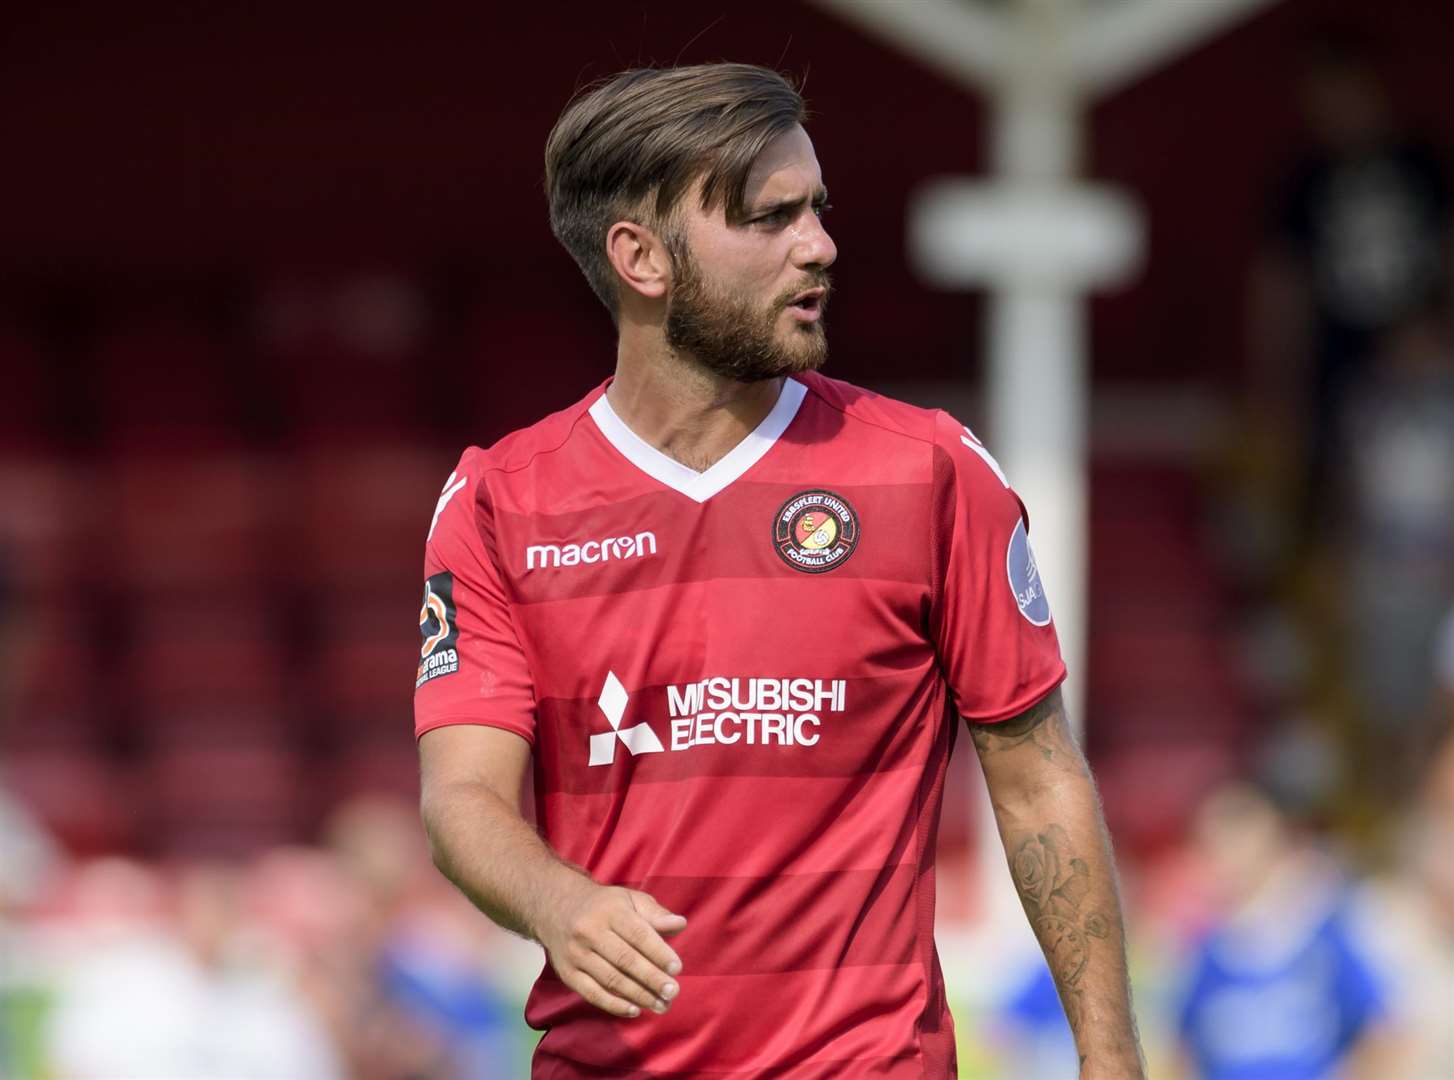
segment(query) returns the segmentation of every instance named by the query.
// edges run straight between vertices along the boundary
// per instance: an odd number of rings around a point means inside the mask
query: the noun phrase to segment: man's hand
[[[671,913],[646,893],[621,887],[602,886],[576,874],[576,884],[562,892],[533,929],[561,980],[591,1004],[617,1017],[637,1017],[643,1007],[663,1014],[679,991],[675,977],[681,970],[681,960],[662,938],[680,933],[686,926],[686,917]]]

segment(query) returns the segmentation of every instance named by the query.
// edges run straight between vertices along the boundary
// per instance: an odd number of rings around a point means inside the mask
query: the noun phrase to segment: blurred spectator
[[[1381,1070],[1389,1052],[1386,996],[1350,908],[1350,881],[1340,862],[1290,810],[1303,805],[1296,793],[1265,784],[1237,783],[1215,792],[1199,810],[1193,839],[1205,862],[1205,886],[1218,902],[1218,912],[1191,952],[1187,980],[1180,1004],[1180,1031],[1189,1074],[1207,1080],[1316,1080],[1346,1069],[1348,1075],[1388,1078],[1396,1074]]]
[[[1454,345],[1446,323],[1434,314],[1408,320],[1390,335],[1347,403],[1344,466],[1348,500],[1343,529],[1350,590],[1347,645],[1361,713],[1380,746],[1418,746],[1433,684],[1430,660],[1439,623],[1454,596]],[[1405,789],[1410,763],[1391,753],[1386,755],[1394,769],[1386,788],[1391,794]]]
[[[62,855],[57,845],[26,807],[12,799],[4,787],[0,785],[0,927],[9,912],[26,908],[42,895],[62,865]]]
[[[26,947],[26,917],[29,910],[62,872],[63,856],[55,842],[21,804],[13,800],[0,784],[0,1077],[23,1077],[37,1070],[42,1054],[37,1032],[44,991]]]
[[[1286,179],[1276,204],[1273,243],[1255,277],[1254,353],[1263,385],[1291,374],[1280,386],[1268,387],[1279,425],[1291,422],[1306,431],[1307,496],[1306,528],[1322,522],[1336,424],[1349,388],[1364,370],[1381,335],[1435,299],[1445,284],[1450,213],[1449,183],[1438,153],[1423,140],[1400,129],[1367,42],[1352,36],[1327,35],[1310,47],[1301,79],[1301,102],[1311,146]],[[1299,402],[1311,400],[1311,413],[1299,418]]]
[[[458,1080],[519,1074],[518,1005],[487,977],[492,967],[500,967],[500,955],[488,946],[498,938],[492,926],[433,872],[413,805],[384,796],[368,796],[344,804],[331,817],[324,830],[348,902],[338,909],[348,913],[313,952],[310,982],[329,1017],[351,1075],[362,1080]]]
[[[191,1080],[251,1076],[288,1080],[321,1080],[344,1075],[316,1015],[271,961],[273,954],[241,918],[238,873],[222,866],[193,866],[171,881],[144,865],[112,857],[95,862],[80,870],[47,940],[55,975],[47,1031],[47,1058],[54,1073],[78,1080],[114,1080],[118,1077],[185,1077]]]

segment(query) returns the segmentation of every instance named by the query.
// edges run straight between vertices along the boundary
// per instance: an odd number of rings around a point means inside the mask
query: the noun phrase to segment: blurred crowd
[[[72,861],[14,804],[0,806],[0,1074],[8,1077],[145,1078],[287,1078],[291,1080],[511,1077],[527,1073],[529,1045],[520,1035],[519,1005],[538,960],[526,943],[497,931],[444,882],[429,863],[413,806],[392,798],[363,797],[339,807],[326,821],[320,845],[267,847],[244,859],[143,860],[117,855]]]
[[[524,997],[542,959],[538,948],[494,928],[432,870],[413,805],[391,796],[349,800],[326,818],[318,844],[268,847],[241,859],[70,858],[21,806],[0,800],[0,1073],[15,1078],[257,1080],[472,1080],[526,1076],[533,1037],[520,1020]],[[1426,762],[1416,787],[1392,817],[1395,843],[1388,860],[1371,867],[1330,828],[1317,788],[1285,760],[1307,746],[1269,746],[1250,775],[1216,787],[1201,801],[1186,842],[1152,860],[1123,859],[1135,993],[1152,1074],[1161,1078],[1435,1080],[1454,1074],[1454,744],[1452,737]],[[953,994],[963,1077],[1059,1080],[1074,1073],[1075,1049],[1044,963],[1035,952],[990,968],[950,949],[943,956],[951,987],[975,982],[973,995]]]

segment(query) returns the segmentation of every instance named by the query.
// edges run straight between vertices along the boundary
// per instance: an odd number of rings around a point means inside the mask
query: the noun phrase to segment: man
[[[933,940],[935,836],[946,764],[963,714],[982,758],[1017,886],[1056,975],[1089,1077],[1140,1077],[1112,859],[1091,778],[1069,731],[1057,686],[1065,673],[1017,502],[990,454],[957,422],[819,376],[834,246],[820,220],[828,201],[798,95],[778,74],[729,64],[624,73],[574,99],[546,143],[546,184],[553,228],[617,323],[616,376],[576,404],[483,450],[467,450],[440,497],[428,540],[416,721],[423,771],[423,814],[437,864],[490,918],[541,943],[549,960],[525,1008],[528,1023],[545,1031],[534,1058],[534,1077],[953,1077],[954,1037]],[[517,811],[526,772],[532,773],[539,833]]]

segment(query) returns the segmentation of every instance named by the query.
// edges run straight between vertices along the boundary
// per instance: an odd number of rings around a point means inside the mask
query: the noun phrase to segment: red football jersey
[[[415,733],[458,722],[501,727],[531,742],[538,823],[551,847],[602,882],[645,890],[689,923],[671,942],[683,961],[679,993],[667,1014],[621,1021],[587,1004],[545,967],[526,1005],[526,1021],[545,1032],[534,1057],[535,1078],[634,1076],[953,1077],[954,1035],[933,940],[935,839],[945,772],[960,716],[989,723],[1023,713],[1065,676],[1019,501],[974,434],[944,413],[909,406],[812,373],[786,380],[777,405],[754,432],[706,472],[691,471],[636,437],[612,411],[601,386],[577,404],[484,450],[467,449],[439,499],[427,546]]]

